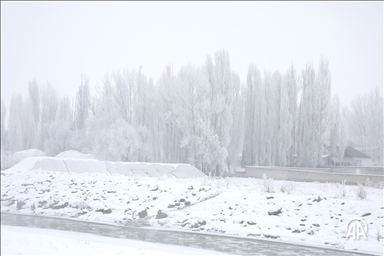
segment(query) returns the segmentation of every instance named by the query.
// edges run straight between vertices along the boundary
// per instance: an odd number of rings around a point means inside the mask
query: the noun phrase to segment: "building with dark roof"
[[[342,160],[341,161],[336,157],[332,157],[332,165],[335,166],[373,166],[373,163],[372,158],[356,149],[349,146],[347,146],[344,152],[344,156]]]

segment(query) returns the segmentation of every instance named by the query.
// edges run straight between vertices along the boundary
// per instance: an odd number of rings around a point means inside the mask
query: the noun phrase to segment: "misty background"
[[[370,155],[378,165],[383,163],[383,2],[324,3],[204,2],[144,2],[102,2],[84,3],[2,2],[1,69],[1,140],[2,154],[36,147],[52,156],[69,149],[75,149],[83,153],[92,153],[104,160],[125,161],[179,162],[192,164],[207,173],[212,171],[217,174],[246,165],[302,166],[313,167],[321,165],[322,156],[327,150],[337,157],[342,157],[344,148],[349,144]]]

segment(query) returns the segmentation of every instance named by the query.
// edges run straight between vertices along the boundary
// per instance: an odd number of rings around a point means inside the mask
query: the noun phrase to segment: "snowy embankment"
[[[173,245],[164,245],[156,243],[145,242],[133,240],[105,237],[87,234],[72,232],[22,227],[2,226],[1,231],[1,249],[2,255],[56,255],[58,254],[71,255],[151,255],[155,256],[162,255],[226,255],[218,252],[197,249]]]
[[[7,170],[2,171],[1,188],[1,211],[37,215],[69,217],[84,220],[118,224],[129,226],[146,226],[179,230],[213,233],[322,246],[383,254],[383,189],[366,186],[362,187],[330,183],[272,181],[268,180],[239,178],[211,179],[207,177],[178,179],[175,175],[148,177],[142,176],[149,173],[159,174],[155,167],[152,171],[128,172],[124,172],[82,173],[82,168],[91,160],[76,160],[70,168],[77,168],[77,172],[68,172],[48,171],[41,162],[47,161],[51,164],[56,161],[49,158],[34,159],[30,158]],[[367,241],[363,237],[356,241],[351,238],[346,239],[345,227],[349,219],[362,217],[369,225]],[[358,189],[366,191],[367,197],[362,199],[357,196]],[[189,172],[184,168],[180,176],[187,177]],[[116,170],[120,170],[119,163],[110,163]],[[176,170],[181,165],[169,165]],[[49,167],[54,171],[54,166]],[[166,169],[167,165],[161,165]]]

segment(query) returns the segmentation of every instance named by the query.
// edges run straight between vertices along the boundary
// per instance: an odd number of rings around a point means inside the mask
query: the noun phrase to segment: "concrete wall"
[[[295,169],[291,168],[267,167],[246,167],[244,177],[250,177],[261,178],[265,172],[268,177],[277,180],[306,181],[309,182],[317,181],[320,182],[341,182],[345,179],[348,184],[365,183],[368,178],[375,183],[384,182],[384,176],[371,174],[370,172],[378,173],[383,172],[382,168],[374,169],[377,167],[373,167],[371,171],[370,168],[364,167],[360,167],[361,174],[350,173],[353,170],[345,167],[336,170],[340,171],[344,171],[344,173],[336,173],[334,169],[321,169],[299,168]],[[356,167],[352,169],[355,171]],[[369,174],[363,174],[368,172]]]
[[[344,173],[357,174],[376,175],[384,175],[384,167],[358,167],[354,166],[356,167],[332,167],[331,170],[332,173]]]
[[[373,164],[373,162],[371,158],[361,158],[360,161],[361,159],[362,166],[372,166]]]
[[[245,172],[236,172],[232,173],[228,172],[225,172],[224,175],[226,177],[245,177]]]

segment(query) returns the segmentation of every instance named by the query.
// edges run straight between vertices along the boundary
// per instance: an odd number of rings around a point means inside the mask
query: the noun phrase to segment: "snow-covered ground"
[[[129,226],[146,226],[178,230],[212,233],[288,242],[348,249],[383,254],[383,188],[363,187],[367,195],[365,199],[361,199],[356,195],[359,187],[332,183],[270,181],[261,179],[239,178],[211,179],[207,177],[179,179],[168,177],[140,177],[136,175],[126,175],[105,173],[59,172],[52,171],[23,169],[21,163],[13,168],[2,172],[1,181],[1,211],[39,215],[69,217],[84,220],[118,224]],[[345,229],[349,219],[362,217],[369,226],[367,241],[363,237],[359,240],[347,239]],[[269,189],[275,192],[265,192]]]
[[[133,240],[105,237],[81,233],[64,231],[42,229],[23,227],[17,227],[1,225],[1,254],[4,255],[151,255],[155,256],[160,255],[164,256],[173,255],[226,255],[218,252],[203,250],[187,247],[172,245],[164,245],[156,243],[145,242]]]

